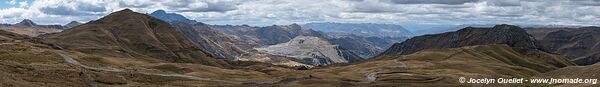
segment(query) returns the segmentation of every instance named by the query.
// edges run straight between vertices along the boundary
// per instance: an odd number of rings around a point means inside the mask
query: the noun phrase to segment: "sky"
[[[256,26],[266,26],[276,24],[287,24],[296,23],[300,24],[312,22],[333,22],[356,23],[376,23],[399,24],[405,26],[432,25],[486,24],[530,24],[553,25],[600,25],[600,0],[0,0],[0,23],[7,23],[12,24],[20,21],[24,19],[30,19],[39,24],[65,24],[71,21],[76,21],[85,22],[101,18],[101,17],[113,12],[128,8],[141,13],[150,13],[156,10],[163,9],[170,13],[172,12],[181,14],[191,19],[210,24],[228,24],[237,25],[246,24]]]

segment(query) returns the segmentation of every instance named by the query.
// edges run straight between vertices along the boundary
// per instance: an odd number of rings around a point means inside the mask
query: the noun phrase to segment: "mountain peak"
[[[197,21],[193,20],[191,20],[187,18],[182,15],[175,13],[167,13],[166,11],[162,10],[161,11],[160,9],[155,11],[148,15],[150,15],[151,16],[167,22],[172,24],[181,23],[194,24],[196,24]]]
[[[81,23],[77,21],[72,21],[70,22],[69,23],[69,24],[76,23]]]
[[[64,25],[65,27],[70,28],[83,24],[77,21],[72,21],[70,22],[69,23]]]
[[[34,26],[38,25],[29,19],[25,19],[20,22],[14,25],[25,26],[27,26],[32,27],[30,26]]]
[[[167,14],[166,11],[165,11],[161,9],[157,10],[151,13],[152,14]]]
[[[127,8],[125,9],[124,9],[120,11],[117,12],[135,12],[131,10],[132,9]]]
[[[499,24],[501,25],[496,25],[492,28],[497,29],[520,29],[520,27],[513,25],[503,24]]]

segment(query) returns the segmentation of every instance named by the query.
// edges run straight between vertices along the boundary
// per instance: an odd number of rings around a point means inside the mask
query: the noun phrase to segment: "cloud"
[[[236,6],[240,4],[239,2],[227,1],[206,1],[202,2],[193,2],[183,3],[186,4],[185,7],[179,8],[177,8],[177,11],[182,12],[225,12],[235,10],[238,8]],[[173,7],[179,7],[183,6],[180,4],[178,4]],[[188,3],[192,3],[193,4],[188,4]],[[171,6],[173,6],[172,4]]]
[[[98,15],[106,11],[106,8],[102,6],[91,3],[89,3],[81,1],[57,1],[51,2],[53,1],[47,1],[50,3],[46,3],[40,2],[34,3],[34,5],[39,5],[33,9],[37,9],[42,12],[47,14],[54,15],[76,16],[96,15]]]
[[[500,6],[519,6],[521,5],[521,1],[519,0],[488,0],[486,1],[489,5]]]
[[[275,24],[284,24],[314,22],[367,22],[404,24],[408,23],[447,24],[507,23],[573,24],[586,25],[600,25],[600,0],[37,0],[28,2],[22,1],[12,0],[6,2],[13,5],[6,8],[0,8],[0,22],[9,23],[14,23],[26,18],[41,22],[40,24],[61,24],[73,21],[87,21],[97,19],[112,12],[127,8],[142,13],[148,13],[161,9],[171,12],[176,12],[192,19],[206,23],[213,24],[245,24],[265,26]]]
[[[573,4],[585,6],[600,6],[600,0],[571,0],[569,1],[574,3]]]
[[[373,13],[385,13],[392,12],[390,13],[398,12],[402,12],[402,10],[398,9],[400,7],[396,7],[393,5],[391,5],[387,3],[384,3],[373,0],[370,0],[366,1],[356,2],[352,4],[353,6],[354,7],[350,10],[348,11],[352,12],[356,12]]]
[[[439,4],[456,5],[461,5],[467,3],[472,3],[480,1],[478,0],[390,0],[388,1],[396,4]]]

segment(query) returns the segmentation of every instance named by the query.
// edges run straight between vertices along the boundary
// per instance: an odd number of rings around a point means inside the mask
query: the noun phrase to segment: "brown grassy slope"
[[[574,79],[578,78],[583,79],[596,79],[600,78],[600,75],[598,75],[600,72],[600,64],[592,64],[594,65],[582,66],[571,66],[559,69],[549,72],[541,74],[536,75],[535,78],[542,78],[547,79],[551,78],[566,79]],[[596,87],[600,86],[600,84],[596,83],[597,84],[559,84],[559,86],[564,87]]]
[[[401,43],[397,43],[381,54],[409,54],[425,49],[455,48],[466,46],[478,45],[497,44],[506,44],[512,47],[530,49],[541,49],[538,42],[530,35],[524,30],[517,26],[511,25],[501,24],[503,25],[497,25],[491,28],[477,28],[469,27],[453,32],[449,32],[438,34],[418,36],[407,40]]]
[[[152,75],[148,75],[132,72],[116,72],[96,71],[82,68],[82,67],[65,62],[62,57],[55,53],[50,49],[36,47],[34,43],[24,42],[22,43],[14,44],[0,45],[0,87],[39,87],[43,86],[52,87],[99,87],[122,86],[140,86],[144,87],[153,86],[199,86],[222,85],[229,85],[223,83],[208,81],[195,81],[188,79],[177,77],[160,76]]]
[[[326,81],[297,81],[286,85],[314,85],[318,84],[340,86],[346,85],[369,86],[396,86],[400,85],[413,86],[445,86],[474,85],[472,84],[461,84],[457,81],[459,77],[485,78],[495,78],[528,77],[560,68],[574,64],[557,55],[550,54],[534,50],[521,50],[504,45],[480,45],[478,46],[470,46],[458,48],[436,49],[423,50],[409,55],[391,55],[381,56],[372,60],[357,64],[344,66],[335,66],[316,69],[311,71],[312,76],[316,78],[321,78]],[[394,72],[390,72],[378,74],[375,82],[370,84],[342,84],[338,80],[355,81],[362,81],[366,73],[375,71],[381,68],[387,68],[392,71],[395,67],[404,65],[408,66],[405,70],[401,70]],[[335,81],[332,83],[319,83],[319,82]],[[498,85],[516,85],[514,84],[495,84]],[[530,85],[528,84],[515,84],[518,85]]]
[[[194,45],[167,23],[144,14],[134,12],[128,9],[124,10],[112,13],[100,19],[59,33],[48,35],[44,37],[48,42],[56,44],[66,49],[75,50],[87,53],[98,54],[117,57],[125,57],[146,58],[152,61],[154,58],[170,62],[175,62],[196,63],[217,66],[230,66],[223,61],[214,59],[214,58],[202,51]]]

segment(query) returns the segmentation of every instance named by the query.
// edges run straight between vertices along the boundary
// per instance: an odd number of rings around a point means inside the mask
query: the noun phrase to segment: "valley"
[[[227,20],[213,18],[247,14],[232,10],[233,15],[214,15],[228,13],[225,5],[212,5],[216,3],[204,3],[209,9],[201,9],[209,14],[194,14],[198,9],[152,9],[152,11],[131,8],[110,9],[111,11],[77,13],[77,15],[102,15],[82,18],[66,17],[65,25],[50,24],[44,25],[35,23],[36,19],[25,19],[13,24],[0,24],[0,87],[441,87],[514,87],[595,87],[599,84],[551,83],[535,83],[527,81],[518,84],[490,83],[488,79],[501,78],[512,79],[544,79],[548,78],[585,79],[598,79],[600,71],[596,63],[600,61],[600,27],[591,26],[524,24],[462,24],[432,26],[427,30],[410,29],[395,22],[372,22],[361,21],[357,22],[287,21],[278,21],[269,25],[259,26],[242,24],[236,25],[219,23]],[[255,13],[271,15],[257,18],[224,18],[230,20],[254,20],[247,23],[270,21],[276,13]],[[332,18],[355,19],[359,16],[339,15],[309,15],[326,19]],[[466,78],[478,80],[482,83],[464,83]],[[357,11],[364,15],[374,11]],[[166,5],[186,5],[190,3],[185,3]],[[395,12],[395,10],[380,10],[386,12]],[[0,14],[1,19],[9,16]],[[39,20],[45,23],[49,20]],[[56,17],[43,15],[43,17]],[[413,27],[417,25],[406,25]]]

